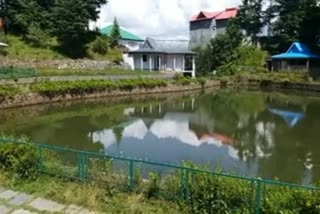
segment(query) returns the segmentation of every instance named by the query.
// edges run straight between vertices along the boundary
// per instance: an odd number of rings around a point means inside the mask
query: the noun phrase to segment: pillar
[[[159,54],[158,58],[159,56],[159,71],[161,71],[161,56]]]
[[[150,55],[149,58],[149,70],[152,71],[152,55]]]
[[[143,67],[143,55],[140,55],[140,69],[143,70],[144,70]]]
[[[185,55],[183,55],[182,71],[184,72],[185,70]]]
[[[196,71],[195,58],[196,57],[192,56],[192,77],[193,77],[197,76],[195,74]]]
[[[308,72],[310,67],[310,62],[308,58],[307,61],[306,66]]]
[[[174,54],[173,59],[173,71],[177,70],[176,69],[176,56]]]

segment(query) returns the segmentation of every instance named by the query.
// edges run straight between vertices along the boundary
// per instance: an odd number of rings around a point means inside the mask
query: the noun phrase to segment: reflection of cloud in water
[[[106,130],[94,132],[92,136],[93,142],[94,143],[101,143],[103,144],[105,148],[107,148],[113,144],[116,143],[116,137],[112,130],[108,129]]]
[[[143,120],[137,120],[136,122],[132,123],[128,126],[124,128],[123,135],[124,138],[132,137],[135,138],[142,140],[143,140],[145,136],[148,131],[148,129]]]
[[[249,165],[238,158],[238,151],[229,145],[223,144],[221,140],[217,140],[214,134],[209,134],[199,137],[189,126],[189,114],[181,113],[167,113],[163,119],[154,120],[149,129],[149,131],[143,119],[139,119],[125,126],[122,133],[122,139],[120,144],[116,144],[117,140],[115,134],[111,128],[100,132],[93,133],[93,141],[97,143],[100,142],[104,145],[105,151],[110,154],[139,158],[147,158],[157,161],[177,163],[184,161],[192,161],[201,164],[208,164],[212,167],[219,165],[226,171],[230,170],[249,175],[256,175],[257,165],[253,163]]]
[[[149,130],[142,119],[137,120],[124,128],[122,135],[122,141],[129,138],[144,140],[147,134],[152,134],[158,138],[158,140],[173,139],[177,140],[185,144],[195,147],[199,147],[204,144],[213,145],[217,148],[220,148],[224,146],[227,151],[228,156],[234,159],[238,159],[238,152],[232,147],[223,145],[221,141],[217,140],[210,136],[208,136],[198,139],[197,135],[191,130],[189,128],[189,119],[188,114],[168,113],[163,119],[159,119],[154,121]],[[93,133],[93,140],[95,143],[100,142],[103,144],[106,150],[111,146],[116,143],[116,137],[112,129],[105,130]]]

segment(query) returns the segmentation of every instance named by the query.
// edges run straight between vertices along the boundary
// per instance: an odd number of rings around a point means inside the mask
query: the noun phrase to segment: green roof
[[[126,40],[140,41],[144,41],[143,39],[125,30],[121,28],[120,27],[120,31],[121,39]],[[108,25],[110,26],[105,27],[101,29],[100,28],[100,33],[105,35],[110,36],[113,28],[113,25]]]

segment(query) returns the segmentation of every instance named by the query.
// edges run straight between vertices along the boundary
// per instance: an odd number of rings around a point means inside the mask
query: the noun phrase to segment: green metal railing
[[[217,179],[218,183],[236,181],[238,187],[242,186],[246,190],[242,192],[245,196],[243,200],[249,207],[250,213],[260,213],[263,207],[265,207],[269,198],[268,191],[276,188],[295,190],[300,190],[313,193],[315,192],[320,193],[319,187],[294,184],[266,179],[249,177],[217,172],[179,165],[126,157],[117,156],[99,153],[59,147],[50,145],[30,143],[38,149],[38,168],[40,172],[57,176],[67,177],[83,181],[92,180],[99,180],[107,184],[113,182],[119,182],[130,191],[134,191],[137,187],[136,180],[136,170],[140,165],[140,169],[147,171],[154,171],[149,169],[154,167],[163,172],[167,171],[178,173],[177,192],[174,197],[180,200],[184,200],[188,202],[192,198],[193,186],[198,184],[202,179],[206,179],[211,177]],[[20,140],[4,138],[0,139],[0,143],[31,144]],[[109,162],[112,167],[112,175],[109,179],[105,179],[106,167]],[[51,158],[54,157],[58,162],[54,163]],[[220,194],[219,189],[216,194]],[[171,174],[167,172],[167,175]]]
[[[0,67],[0,80],[2,79],[7,80],[14,79],[25,78],[36,77],[36,72],[34,69],[30,68],[25,68],[7,67]]]

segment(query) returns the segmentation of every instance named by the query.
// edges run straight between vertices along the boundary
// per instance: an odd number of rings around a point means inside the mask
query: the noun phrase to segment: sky
[[[141,37],[144,38],[148,36],[156,38],[171,39],[188,39],[189,35],[189,22],[190,18],[201,10],[208,11],[215,11],[224,10],[225,8],[238,6],[241,0],[109,0],[109,3],[101,8],[100,18],[94,25],[100,28],[111,24],[116,16],[120,26]]]

